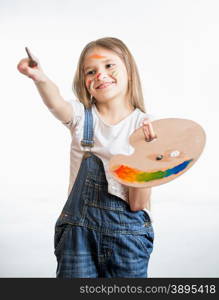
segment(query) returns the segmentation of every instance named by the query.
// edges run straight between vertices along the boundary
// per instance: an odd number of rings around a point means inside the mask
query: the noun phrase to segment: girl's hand
[[[21,59],[17,66],[18,71],[23,74],[27,76],[36,82],[45,82],[47,79],[47,77],[43,71],[38,59],[31,53],[32,56],[35,62],[36,61],[38,66],[30,67],[30,60],[29,58],[25,58]]]
[[[143,129],[145,136],[146,141],[149,142],[156,138],[157,138],[157,136],[154,131],[151,123],[147,118],[146,118],[142,120],[141,125],[142,127],[143,125]]]

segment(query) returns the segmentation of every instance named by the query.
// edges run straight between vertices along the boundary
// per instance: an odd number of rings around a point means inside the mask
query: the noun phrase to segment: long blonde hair
[[[120,57],[123,61],[126,67],[129,79],[128,84],[128,88],[127,93],[129,100],[130,104],[135,108],[139,108],[142,112],[146,112],[140,79],[139,73],[134,59],[132,55],[126,45],[119,39],[111,37],[105,37],[92,41],[85,46],[81,53],[78,63],[73,82],[73,91],[79,101],[83,103],[87,108],[91,107],[90,96],[85,84],[83,68],[84,62],[85,57],[88,51],[92,49],[97,47],[101,47],[112,51]]]

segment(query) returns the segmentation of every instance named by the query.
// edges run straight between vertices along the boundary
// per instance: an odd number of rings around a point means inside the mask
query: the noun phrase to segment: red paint
[[[87,88],[90,89],[91,84],[92,80],[88,79],[86,83]]]

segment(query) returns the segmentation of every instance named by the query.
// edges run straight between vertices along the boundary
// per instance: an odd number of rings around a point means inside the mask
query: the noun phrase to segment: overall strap
[[[92,112],[91,108],[87,108],[84,106],[85,117],[84,122],[84,126],[83,139],[81,141],[81,145],[84,147],[92,147],[94,146],[93,135],[93,119]]]

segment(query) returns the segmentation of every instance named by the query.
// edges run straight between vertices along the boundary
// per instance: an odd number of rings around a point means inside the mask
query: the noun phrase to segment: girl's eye
[[[91,73],[95,71],[92,70],[90,72],[89,70],[86,74],[86,75],[90,75],[94,73]]]
[[[87,72],[86,75],[93,75],[95,71],[96,70],[91,70]],[[113,64],[107,64],[106,67],[107,68],[113,67],[115,65]]]
[[[112,64],[108,64],[105,66],[109,66],[109,67],[114,65]]]

